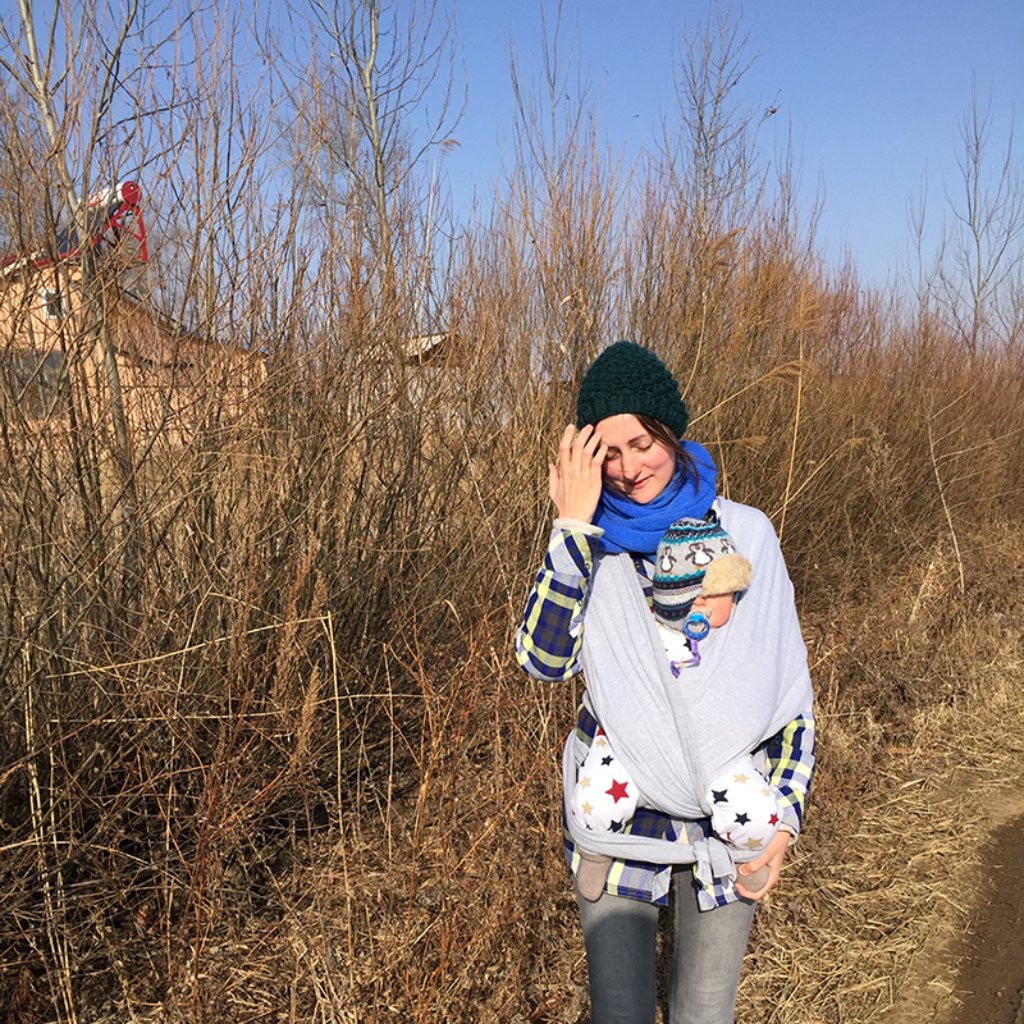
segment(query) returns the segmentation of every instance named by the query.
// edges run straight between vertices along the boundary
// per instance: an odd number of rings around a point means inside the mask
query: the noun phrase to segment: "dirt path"
[[[937,927],[932,941],[923,949],[895,1004],[884,1015],[885,1024],[1024,1024],[1024,873],[1024,793],[1006,794],[985,850],[980,883],[965,886],[970,904],[966,928],[955,934]]]
[[[958,951],[963,958],[955,988],[964,1001],[960,1011],[952,1017],[952,1024],[1024,1024],[1024,862],[1024,816],[1002,825],[994,834],[984,865],[988,875],[979,910],[974,916],[972,931],[961,943]]]

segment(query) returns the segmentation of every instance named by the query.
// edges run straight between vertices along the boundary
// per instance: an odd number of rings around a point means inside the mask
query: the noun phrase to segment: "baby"
[[[685,685],[685,669],[700,664],[700,644],[730,619],[737,596],[750,585],[751,563],[737,551],[730,537],[717,522],[683,518],[672,525],[659,542],[653,586],[653,607],[659,633],[669,658],[672,672]],[[757,857],[776,834],[781,818],[777,794],[747,755],[732,764],[711,782],[705,798],[712,809],[711,826],[716,836],[734,849]],[[621,832],[635,812],[638,800],[638,789],[615,754],[602,730],[598,729],[588,755],[580,768],[571,803],[571,813],[590,832]],[[612,859],[577,846],[581,858],[577,874],[577,887],[585,899],[597,900],[604,890]],[[768,865],[740,878],[747,891],[758,892],[769,879]]]

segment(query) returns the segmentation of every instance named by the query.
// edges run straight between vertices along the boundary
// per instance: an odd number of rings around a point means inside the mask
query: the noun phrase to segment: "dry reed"
[[[9,1021],[578,1021],[586,1017],[585,963],[558,843],[558,753],[580,689],[527,683],[511,662],[511,634],[547,534],[546,467],[582,369],[601,346],[626,333],[656,346],[686,387],[695,436],[715,455],[723,492],[766,509],[782,531],[819,686],[821,759],[808,828],[758,925],[740,1005],[747,1016],[781,1022],[868,1021],[894,999],[922,934],[960,915],[950,845],[974,864],[977,829],[962,798],[1019,774],[1019,749],[992,741],[1002,723],[1019,721],[1021,606],[1004,598],[1020,590],[1021,376],[1014,350],[965,352],[951,329],[858,289],[855,274],[826,275],[783,187],[775,191],[742,132],[692,181],[670,150],[625,179],[571,112],[550,138],[524,96],[519,166],[438,279],[445,341],[434,359],[409,358],[408,337],[423,333],[423,266],[437,256],[424,234],[411,174],[387,194],[387,255],[374,204],[361,203],[333,177],[321,181],[327,221],[311,224],[300,204],[271,209],[267,125],[296,122],[294,187],[313,189],[330,91],[304,93],[286,110],[264,82],[244,103],[228,65],[174,71],[196,94],[149,139],[153,218],[168,242],[139,284],[209,340],[257,354],[267,373],[233,410],[220,380],[188,380],[189,415],[135,436],[128,451],[112,433],[108,392],[79,380],[92,336],[69,321],[60,336],[67,374],[42,417],[9,372],[3,374],[0,444],[0,743],[0,1016]],[[20,155],[33,194],[50,194],[57,180],[50,162]],[[169,404],[182,382],[138,371]],[[11,178],[7,225],[31,200]],[[27,116],[16,103],[3,108],[9,135]],[[13,333],[0,353],[12,366]]]

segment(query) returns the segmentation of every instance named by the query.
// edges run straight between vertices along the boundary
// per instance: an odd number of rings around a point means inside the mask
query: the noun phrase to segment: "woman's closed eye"
[[[653,441],[647,441],[649,442],[635,443],[629,446],[631,451],[642,453],[649,451],[653,446]],[[621,457],[621,453],[619,449],[615,448],[609,448],[605,458],[608,460],[613,460]]]

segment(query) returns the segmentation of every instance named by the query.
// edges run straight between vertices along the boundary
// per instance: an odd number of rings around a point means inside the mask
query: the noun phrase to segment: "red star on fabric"
[[[773,813],[770,817],[769,822],[770,826],[775,826],[779,821],[779,816]]]
[[[607,795],[611,796],[616,803],[620,799],[628,797],[628,783],[613,780],[610,788],[606,791]]]

